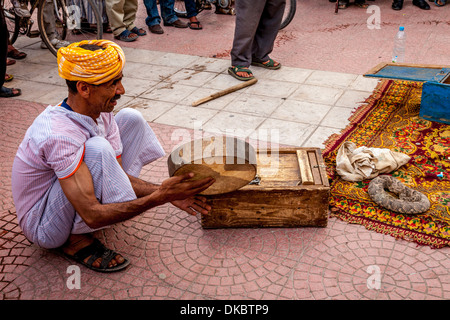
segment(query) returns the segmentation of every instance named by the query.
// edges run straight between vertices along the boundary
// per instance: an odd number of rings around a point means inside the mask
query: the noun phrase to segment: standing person
[[[110,40],[85,40],[58,50],[58,74],[67,81],[68,97],[55,106],[48,106],[34,121],[27,131],[14,160],[12,171],[12,191],[19,223],[26,237],[36,245],[45,248],[60,248],[69,257],[95,271],[109,272],[123,270],[130,262],[120,254],[108,249],[92,236],[92,232],[131,218],[152,208],[169,202],[190,214],[200,213],[207,214],[211,208],[206,203],[206,198],[195,196],[215,182],[212,178],[188,181],[192,174],[168,178],[159,186],[138,178],[141,168],[164,155],[164,151],[149,125],[138,111],[126,107],[114,115],[113,110],[118,100],[125,90],[121,82],[125,58],[122,49]]]
[[[4,13],[3,7],[4,6],[0,5],[0,97],[12,97],[17,96],[21,94],[21,89],[9,88],[3,86],[5,80],[14,78],[11,76],[6,74],[7,62],[8,47],[9,39],[9,34],[6,23]]]
[[[76,6],[80,8],[81,14],[80,21],[81,19],[81,24],[80,28],[85,29],[96,30],[96,26],[98,22],[95,17],[95,14],[91,6],[87,0],[69,0],[69,3]],[[95,1],[98,10],[101,16],[102,21],[101,21],[104,33],[113,33],[109,25],[108,17],[106,11],[106,5],[105,0]],[[78,30],[73,30],[74,33],[82,33]]]
[[[106,0],[106,12],[108,17],[109,23],[115,38],[116,39],[127,42],[135,41],[139,36],[145,36],[147,32],[143,29],[139,28],[135,25],[135,21],[138,8],[138,0]]]
[[[271,59],[269,56],[273,49],[275,40],[283,17],[286,0],[262,0],[258,1],[248,0],[236,0],[236,21],[233,45],[231,52],[231,62],[232,66],[228,69],[229,74],[239,80],[245,81],[255,78],[249,68],[250,64],[274,70],[280,68],[281,64]]]
[[[159,0],[160,7],[161,13],[161,17],[159,14],[156,0],[144,0],[144,4],[146,8],[147,16],[145,20],[150,32],[157,34],[163,34],[164,31],[160,25],[162,17],[165,26],[172,26],[178,28],[188,28],[187,24],[179,20],[174,10],[174,0]]]

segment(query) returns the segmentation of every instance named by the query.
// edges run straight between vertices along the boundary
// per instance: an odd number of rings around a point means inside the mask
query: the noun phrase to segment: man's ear
[[[90,93],[91,89],[90,85],[87,83],[83,81],[78,81],[77,84],[77,89],[79,94],[84,98],[89,98]]]

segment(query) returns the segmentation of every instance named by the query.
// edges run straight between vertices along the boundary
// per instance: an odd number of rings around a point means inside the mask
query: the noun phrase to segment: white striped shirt
[[[38,202],[57,179],[64,179],[74,174],[82,162],[85,149],[85,143],[90,137],[101,136],[108,140],[115,152],[116,157],[120,157],[123,149],[117,124],[112,113],[102,113],[95,123],[92,118],[66,109],[60,105],[48,106],[35,120],[27,131],[23,140],[18,149],[12,171],[12,191],[18,217],[20,223],[28,211]]]

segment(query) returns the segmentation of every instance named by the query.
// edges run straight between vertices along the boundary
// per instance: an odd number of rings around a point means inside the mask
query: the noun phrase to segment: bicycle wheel
[[[78,0],[80,1],[68,0],[71,4],[67,4],[66,0],[40,0],[38,8],[38,22],[42,40],[52,53],[56,56],[58,48],[54,41],[59,42],[63,41],[67,44],[84,40],[101,39],[103,35],[103,19],[99,12],[99,8],[102,4],[102,0]]]
[[[19,34],[20,24],[20,19],[14,12],[14,8],[10,1],[1,0],[1,6],[2,6],[5,18],[7,29],[9,33],[9,39],[11,44],[12,44],[16,41]]]
[[[295,14],[296,10],[296,1],[298,0],[287,0],[283,18],[280,26],[280,30],[286,27],[292,20]]]
[[[174,5],[174,10],[177,16],[183,18],[185,18],[187,15],[187,11],[186,9],[184,0],[175,0]]]

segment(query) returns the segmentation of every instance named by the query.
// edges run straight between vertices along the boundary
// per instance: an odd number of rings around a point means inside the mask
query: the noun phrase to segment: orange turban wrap
[[[72,81],[83,81],[90,84],[98,85],[109,81],[116,77],[123,69],[125,62],[125,56],[123,51],[120,46],[113,42],[108,40],[84,40],[84,41],[73,43],[66,47],[60,48],[57,53],[57,59],[59,75],[64,79]],[[98,45],[104,49],[93,51],[79,47],[86,44]]]

